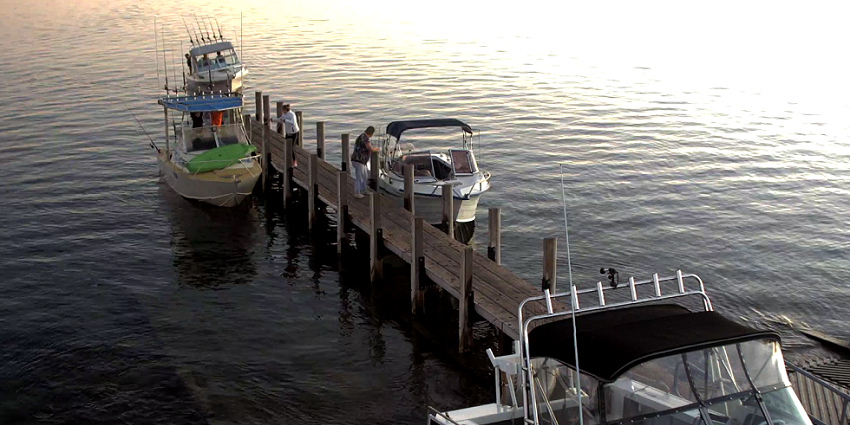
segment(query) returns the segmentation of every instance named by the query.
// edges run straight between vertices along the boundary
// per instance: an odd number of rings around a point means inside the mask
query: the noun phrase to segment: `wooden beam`
[[[318,185],[318,155],[314,153],[310,155],[308,171],[308,207],[309,211],[308,218],[308,227],[311,231],[315,226],[317,218],[317,205],[316,205]]]
[[[442,223],[446,228],[446,233],[450,238],[454,238],[454,217],[453,194],[453,187],[447,184],[442,186],[442,203],[443,207],[442,212]]]
[[[345,230],[348,218],[348,173],[344,171],[338,171],[337,212],[337,236],[338,254],[342,253],[344,244],[347,242],[347,234]]]
[[[470,347],[472,340],[472,333],[471,324],[469,321],[469,308],[472,304],[473,291],[472,290],[472,276],[473,250],[471,246],[466,246],[461,253],[460,264],[460,287],[459,312],[459,352],[463,353]]]
[[[489,240],[488,251],[488,258],[497,264],[501,264],[501,227],[500,208],[496,207],[491,207],[488,211]]]
[[[552,294],[556,293],[557,253],[557,237],[544,238],[543,278],[542,289],[544,290],[548,288]]]
[[[413,314],[424,312],[424,292],[421,288],[421,280],[424,276],[424,235],[423,228],[425,223],[423,218],[414,217],[412,220],[411,241],[411,258],[410,262],[411,276],[411,310]]]
[[[295,112],[299,130],[297,138],[297,145],[301,147],[303,147],[303,134],[304,130],[303,121],[303,115],[302,111],[297,111]]]
[[[411,164],[407,164],[404,169],[404,208],[409,211],[415,215],[414,204],[414,186],[413,182],[414,172],[414,166]]]
[[[370,281],[375,282],[382,279],[382,264],[379,255],[379,250],[382,236],[381,217],[381,197],[380,193],[369,193],[370,209],[370,221],[371,225],[370,240]]]
[[[379,173],[379,156],[377,151],[371,152],[370,169],[370,178],[369,185],[375,192],[379,192],[379,183],[378,179]]]
[[[284,156],[283,160],[284,164],[283,177],[283,202],[284,208],[287,208],[291,203],[293,184],[292,178],[293,174],[293,164],[292,160],[294,153],[293,140],[288,138],[284,142]]]
[[[316,151],[318,158],[324,160],[325,156],[325,122],[317,122],[317,142]]]
[[[263,123],[262,95],[262,91],[255,91],[255,103],[256,119],[259,123]]]
[[[282,101],[277,101],[276,104],[276,117],[279,118],[282,116],[283,112],[283,108],[284,102]],[[283,134],[283,123],[277,123],[277,125],[276,130],[278,134]]]
[[[349,139],[349,135],[350,134],[346,133],[341,135],[342,150],[341,169],[346,172],[350,172],[351,168],[350,150]]]

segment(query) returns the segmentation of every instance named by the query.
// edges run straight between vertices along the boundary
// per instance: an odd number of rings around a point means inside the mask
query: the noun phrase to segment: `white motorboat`
[[[426,119],[392,122],[387,126],[386,136],[382,142],[379,177],[381,190],[394,198],[399,205],[403,204],[404,186],[404,170],[407,165],[412,165],[414,170],[413,188],[415,196],[414,200],[416,215],[431,223],[438,223],[442,221],[442,188],[447,185],[451,186],[453,195],[454,221],[460,223],[467,223],[475,220],[475,215],[480,196],[490,189],[490,173],[479,169],[473,152],[472,139],[473,130],[466,124],[456,119]],[[416,150],[412,143],[401,143],[401,134],[408,130],[438,127],[458,127],[462,130],[463,140],[462,147],[443,151],[427,150]]]
[[[520,340],[514,343],[514,353],[498,357],[486,350],[495,370],[495,403],[449,411],[430,410],[430,425],[541,424],[599,425],[606,424],[689,425],[812,425],[811,421],[792,387],[785,367],[778,334],[741,325],[715,313],[699,276],[678,272],[675,276],[636,282],[632,277],[627,285],[604,289],[601,282],[594,288],[550,295],[547,289],[542,296],[530,298],[521,303],[518,311]],[[696,312],[677,302],[695,298]]]
[[[166,148],[156,150],[161,174],[172,189],[184,198],[224,207],[236,206],[249,196],[262,173],[259,156],[253,153],[255,149],[250,143],[242,119],[242,97],[238,94],[223,94],[198,96],[170,96],[159,99],[158,103],[163,106],[165,113]],[[180,120],[170,121],[168,111],[181,112]],[[190,116],[192,112],[205,119],[193,121]],[[169,136],[170,127],[174,128],[174,137]]]
[[[247,67],[242,64],[231,42],[226,40],[213,43],[205,44],[189,49],[188,63],[191,67],[189,73],[186,77],[186,92],[190,94],[241,92],[244,77],[249,73]]]

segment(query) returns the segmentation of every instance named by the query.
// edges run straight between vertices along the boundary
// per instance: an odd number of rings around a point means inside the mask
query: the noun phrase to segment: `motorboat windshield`
[[[765,338],[700,349],[666,356],[643,362],[629,369],[611,382],[606,382],[589,374],[581,374],[582,415],[584,425],[641,423],[651,425],[812,425],[810,420],[790,386],[778,340]],[[575,371],[569,366],[554,358],[532,358],[532,377],[539,420],[535,423],[574,424],[578,422],[578,399],[575,389]]]

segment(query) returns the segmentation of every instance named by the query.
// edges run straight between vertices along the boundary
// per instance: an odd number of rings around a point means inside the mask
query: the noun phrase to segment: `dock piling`
[[[552,294],[556,293],[557,253],[557,237],[544,238],[543,280],[542,281],[542,290],[549,289]]]
[[[443,206],[442,215],[442,223],[446,228],[446,233],[450,238],[454,238],[454,217],[453,194],[453,187],[447,184],[442,186],[442,202]]]
[[[325,158],[325,147],[324,149],[325,141],[325,122],[316,122],[317,128],[317,144],[316,151],[318,158],[324,160]]]
[[[373,191],[378,192],[380,187],[378,179],[379,173],[379,156],[377,151],[371,152],[370,167],[370,175],[369,186]]]
[[[369,193],[370,205],[370,221],[371,225],[370,244],[370,281],[373,283],[382,279],[382,263],[379,257],[379,250],[382,236],[381,217],[381,197],[380,193]]]
[[[488,211],[489,242],[488,249],[488,258],[497,264],[501,265],[501,225],[500,208],[496,207],[491,207]]]
[[[423,231],[424,225],[424,218],[415,217],[412,219],[411,244],[411,257],[410,261],[411,277],[411,310],[413,314],[424,312],[424,292],[421,287],[422,283],[421,280],[424,274],[424,235]]]
[[[304,130],[303,121],[303,115],[302,111],[296,111],[295,113],[299,131],[297,135],[297,144],[299,147],[303,147],[303,128]]]
[[[470,347],[472,340],[472,334],[471,325],[469,322],[469,308],[472,304],[473,293],[472,290],[472,278],[473,250],[471,246],[465,246],[461,253],[460,266],[460,295],[458,311],[459,311],[459,352],[463,353]]]
[[[317,218],[317,202],[316,204],[318,193],[318,155],[314,153],[310,155],[308,171],[308,211],[309,209],[308,218],[308,229],[312,230],[315,226]]]
[[[271,144],[270,137],[271,112],[270,105],[270,95],[262,95],[263,111],[263,140],[262,155],[263,153],[262,162],[262,189],[264,193],[269,183],[268,177],[271,160],[271,154],[269,148]]]
[[[290,206],[293,186],[292,176],[293,178],[293,159],[294,153],[293,140],[287,137],[284,141],[284,146],[283,161],[284,165],[283,176],[283,204],[285,209]]]
[[[276,117],[279,118],[282,116],[283,112],[283,108],[284,102],[282,101],[277,101],[276,104]],[[278,134],[284,134],[284,130],[283,123],[278,122],[277,125],[276,130]]]
[[[252,144],[254,142],[252,132],[252,122],[251,115],[249,114],[243,114],[243,120],[245,128],[246,133],[249,140]]]
[[[342,254],[344,244],[347,240],[347,235],[345,230],[348,218],[348,197],[347,193],[348,189],[348,173],[344,171],[339,171],[338,174],[337,222],[337,238],[338,254]]]
[[[415,215],[414,204],[414,187],[413,189],[414,166],[411,164],[407,164],[404,169],[404,208],[408,211]]]
[[[263,123],[262,95],[262,91],[255,91],[255,107],[256,119],[259,123]]]
[[[341,135],[342,151],[341,166],[341,170],[347,172],[351,169],[350,161],[350,157],[349,134],[345,133]]]

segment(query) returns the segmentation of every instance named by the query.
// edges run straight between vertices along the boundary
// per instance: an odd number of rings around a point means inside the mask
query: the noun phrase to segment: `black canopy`
[[[457,119],[424,119],[422,120],[418,120],[398,121],[392,122],[387,126],[386,133],[398,139],[404,131],[412,129],[425,128],[448,127],[461,127],[462,130],[467,133],[472,133],[471,127]]]
[[[649,360],[711,347],[758,339],[780,340],[777,333],[749,328],[727,319],[715,312],[691,312],[682,306],[666,304],[644,306],[586,314],[576,317],[576,326],[580,366],[581,372],[589,374],[605,382],[612,382],[620,375],[635,366]],[[574,348],[572,334],[572,318],[538,326],[529,333],[530,357],[548,357],[556,359],[575,368]]]

